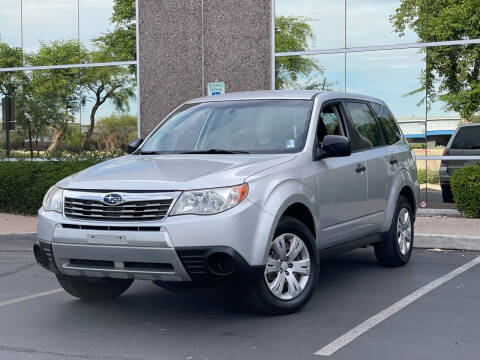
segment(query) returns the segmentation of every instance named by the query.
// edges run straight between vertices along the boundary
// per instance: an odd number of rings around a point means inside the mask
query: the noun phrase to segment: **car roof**
[[[465,124],[462,124],[458,127],[460,128],[465,127],[471,127],[480,126],[480,123],[469,123]]]
[[[193,99],[187,102],[188,104],[208,102],[231,101],[265,99],[291,99],[312,100],[316,98],[324,101],[334,99],[350,99],[377,102],[377,103],[384,104],[382,100],[365,95],[350,93],[329,91],[307,90],[265,90],[263,91],[252,91],[228,93],[220,95],[202,97]]]

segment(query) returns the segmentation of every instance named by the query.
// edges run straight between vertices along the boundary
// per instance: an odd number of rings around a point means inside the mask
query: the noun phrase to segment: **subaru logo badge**
[[[114,193],[110,193],[110,194],[105,195],[103,199],[103,202],[108,205],[117,205],[123,202],[123,199],[121,195],[119,194]]]

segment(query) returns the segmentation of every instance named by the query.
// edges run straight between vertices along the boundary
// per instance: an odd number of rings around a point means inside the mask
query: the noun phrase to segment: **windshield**
[[[451,146],[452,149],[480,149],[480,126],[468,126],[466,127],[460,128],[456,135]]]
[[[306,137],[313,104],[311,100],[253,100],[249,101],[233,101],[211,102],[195,104],[187,104],[165,121],[142,146],[140,154],[148,154],[199,153],[203,152],[216,153],[284,153],[297,152],[303,149]]]

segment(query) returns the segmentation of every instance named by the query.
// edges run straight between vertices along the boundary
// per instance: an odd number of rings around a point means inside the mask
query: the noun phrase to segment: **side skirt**
[[[357,239],[344,243],[325,248],[319,250],[319,258],[322,259],[328,258],[345,252],[353,250],[357,248],[364,247],[380,241],[382,241],[382,233],[377,233],[368,236]]]

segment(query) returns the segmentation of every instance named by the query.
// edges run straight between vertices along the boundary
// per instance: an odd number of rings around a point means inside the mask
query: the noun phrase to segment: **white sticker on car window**
[[[295,146],[295,140],[293,139],[288,139],[286,142],[286,147],[289,148],[294,148]]]

